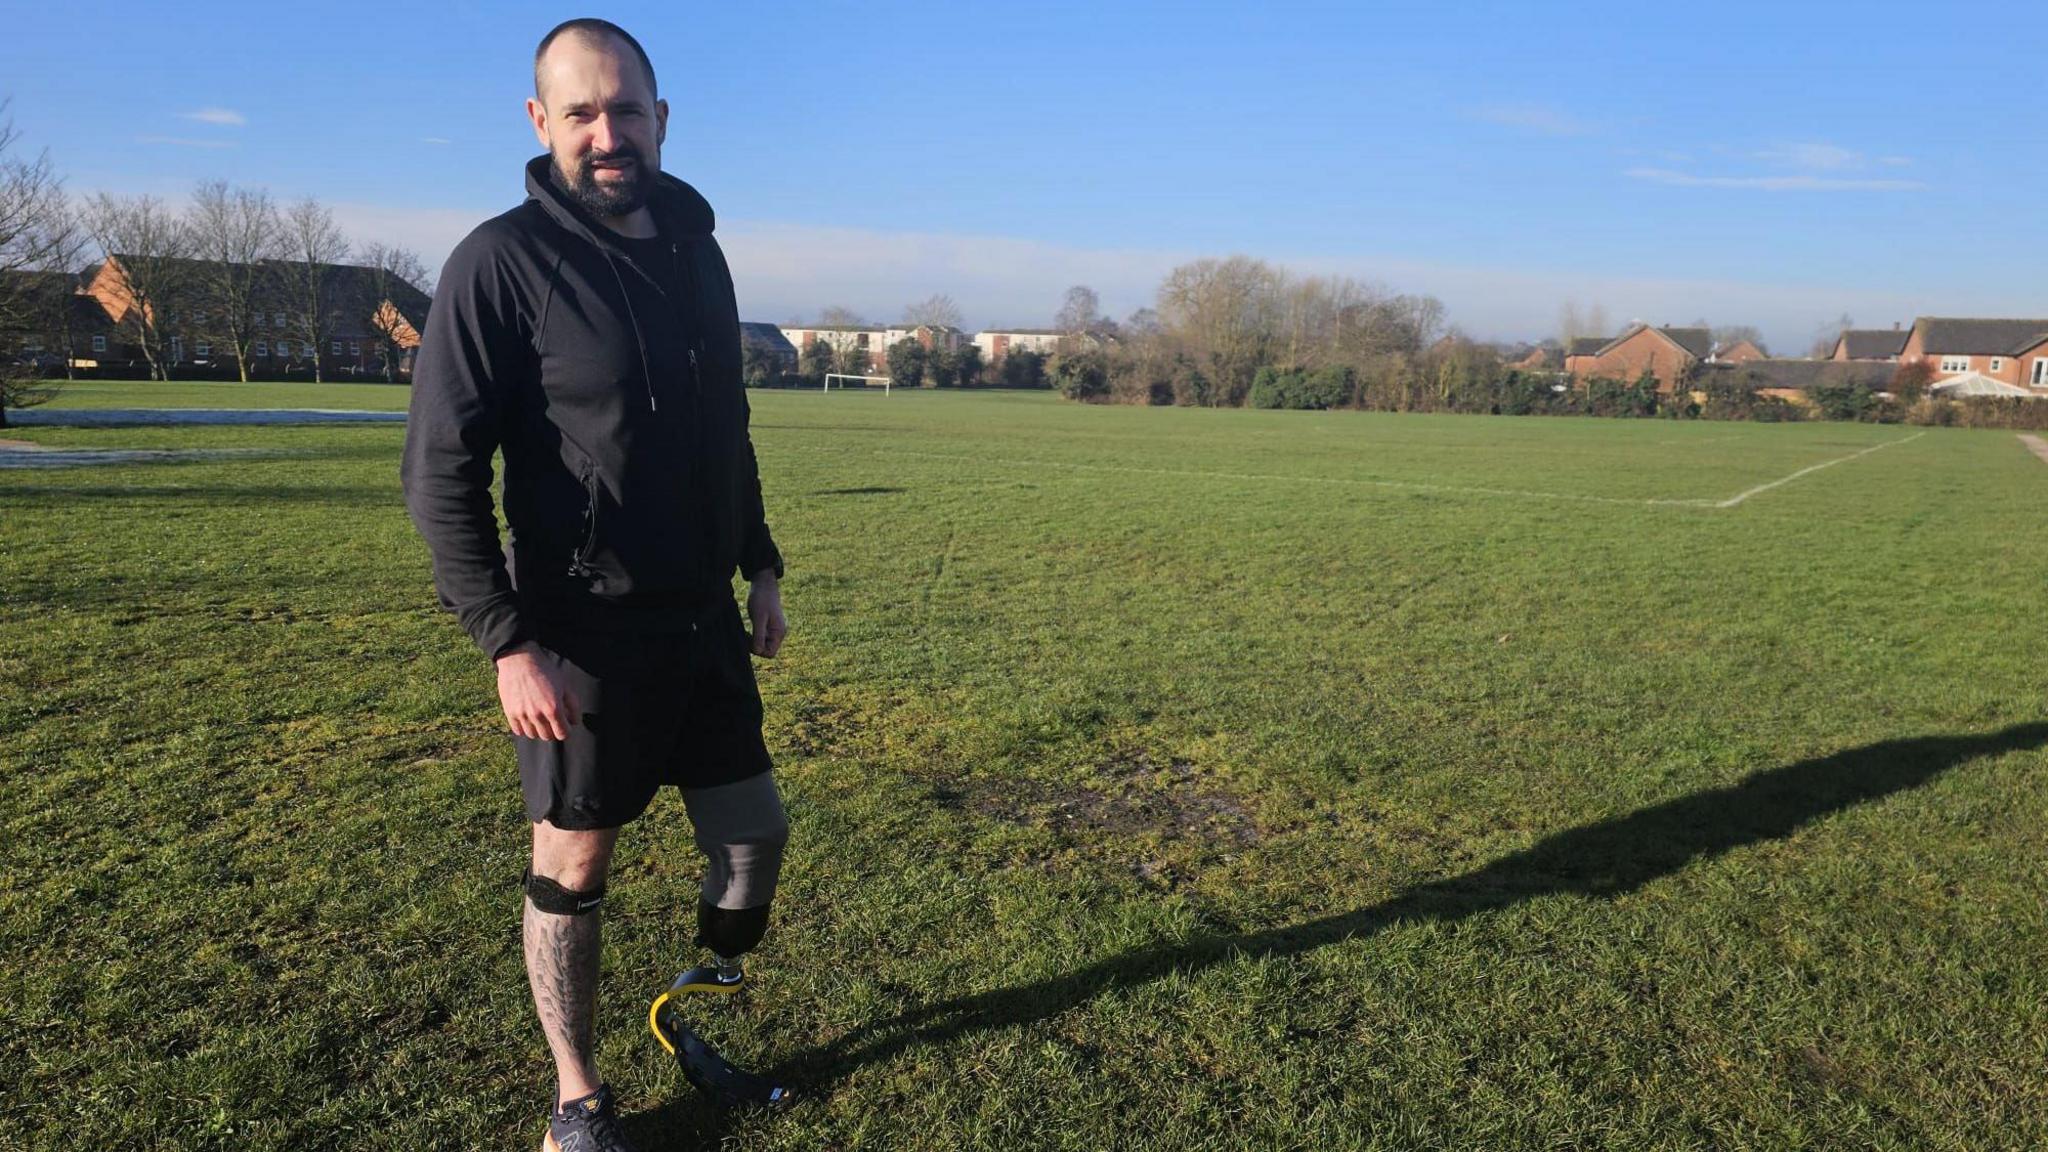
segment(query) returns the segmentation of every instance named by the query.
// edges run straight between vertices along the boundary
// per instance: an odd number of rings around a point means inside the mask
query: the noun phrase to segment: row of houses
[[[1965,395],[2048,396],[2048,319],[1980,319],[1921,317],[1908,328],[1843,330],[1825,359],[1773,359],[1747,340],[1727,347],[1716,345],[1708,328],[1635,325],[1617,336],[1574,339],[1563,351],[1561,370],[1579,379],[1599,377],[1633,380],[1648,372],[1658,380],[1660,391],[1669,392],[1682,380],[1699,380],[1700,373],[1738,369],[1763,391],[1802,391],[1825,384],[1861,384],[1882,390],[1905,364],[1925,364],[1931,372],[1933,390]]]
[[[144,305],[130,282],[127,257],[116,253],[80,272],[4,272],[12,282],[0,286],[0,297],[25,301],[16,330],[0,333],[0,353],[47,370],[69,368],[119,373],[143,371],[148,362],[138,338],[146,324],[157,334],[161,360],[171,371],[234,370],[238,350],[221,334],[228,326],[197,291],[183,292],[178,300]],[[324,375],[408,375],[431,299],[415,285],[371,267],[336,264],[318,265],[328,315],[319,344],[309,339],[294,281],[302,270],[280,261],[265,261],[254,278],[248,313],[239,327],[251,337],[248,352],[250,372],[311,371],[316,361]],[[179,279],[188,284],[204,282],[203,261],[180,261]]]
[[[978,348],[984,362],[994,364],[1015,350],[1051,354],[1069,334],[1055,329],[1027,328],[990,329],[970,335],[948,325],[816,325],[744,323],[741,331],[746,344],[779,357],[793,370],[803,350],[818,342],[832,347],[837,355],[864,350],[878,369],[885,363],[889,348],[905,340],[916,340],[928,350],[956,351],[969,344]]]

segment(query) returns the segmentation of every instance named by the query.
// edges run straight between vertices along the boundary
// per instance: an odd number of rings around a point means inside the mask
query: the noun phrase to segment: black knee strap
[[[698,946],[708,948],[720,957],[736,958],[756,947],[765,934],[769,915],[769,906],[741,909],[722,909],[700,899],[698,906]]]
[[[565,888],[547,877],[536,875],[528,868],[521,881],[527,897],[537,910],[554,915],[575,916],[585,915],[596,911],[602,903],[606,889],[602,884],[590,891],[575,891]]]

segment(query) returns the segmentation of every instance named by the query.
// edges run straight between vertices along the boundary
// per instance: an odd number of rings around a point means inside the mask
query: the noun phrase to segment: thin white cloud
[[[1629,178],[1668,186],[1778,191],[1905,191],[1923,188],[1923,183],[1914,180],[1829,177],[1809,175],[1742,176],[1720,175],[1702,175],[1658,168],[1631,168],[1624,173]]]
[[[241,113],[232,109],[210,106],[179,114],[181,118],[208,124],[227,126],[243,126],[247,124],[246,117]]]
[[[447,145],[452,143],[451,139],[435,136],[420,137],[420,143],[431,145]]]
[[[1863,166],[1864,160],[1862,154],[1842,146],[1821,142],[1806,142],[1780,145],[1758,153],[1756,158],[1771,165],[1810,171],[1835,171],[1852,170]]]
[[[228,149],[238,147],[236,141],[156,135],[141,135],[134,138],[137,143],[155,145],[207,149]]]
[[[1472,118],[1489,123],[1515,128],[1540,135],[1558,137],[1590,135],[1598,130],[1596,125],[1553,107],[1540,104],[1519,103],[1485,105],[1471,111]]]

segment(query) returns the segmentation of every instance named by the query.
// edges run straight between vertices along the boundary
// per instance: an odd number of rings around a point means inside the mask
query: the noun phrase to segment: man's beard
[[[583,209],[599,217],[617,217],[631,214],[646,204],[652,185],[646,164],[637,149],[628,144],[610,151],[587,153],[577,161],[577,177],[572,180],[563,169],[559,158],[551,158],[550,169],[553,181]],[[624,179],[608,183],[599,183],[595,175],[597,162],[630,159],[634,163]]]

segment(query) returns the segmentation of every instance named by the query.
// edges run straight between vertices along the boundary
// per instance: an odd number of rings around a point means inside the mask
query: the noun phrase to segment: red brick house
[[[310,372],[316,359],[326,377],[409,376],[431,298],[414,285],[365,266],[322,264],[322,297],[327,301],[326,348],[317,348],[305,339],[305,327],[294,313],[297,294],[290,286],[290,266],[281,261],[265,261],[251,303],[248,331],[254,336],[249,348],[250,373]],[[209,310],[202,293],[187,286],[156,316],[170,367],[213,368],[234,363],[235,350],[208,321]],[[96,301],[121,334],[118,360],[140,362],[141,352],[132,346],[129,316],[138,307],[119,254],[115,254],[81,274],[79,293]],[[198,283],[200,261],[187,261],[185,282]]]
[[[1597,337],[1573,340],[1564,365],[1566,372],[1581,381],[1598,377],[1633,382],[1647,371],[1657,379],[1659,392],[1669,393],[1697,364],[1710,358],[1712,343],[1710,329],[1662,327],[1638,324],[1621,335],[1602,342]]]
[[[62,272],[1,272],[0,298],[16,302],[19,314],[6,331],[0,331],[0,359],[32,364],[47,373],[61,376],[66,365],[90,368],[99,359],[120,355],[123,351],[114,320],[96,298],[80,293],[78,276]]]
[[[1751,340],[1745,339],[1725,348],[1717,349],[1712,356],[1713,360],[1720,363],[1739,364],[1768,359],[1767,354]]]
[[[1891,329],[1846,329],[1841,332],[1829,357],[1836,362],[1853,361],[1897,362],[1910,334],[1895,326]]]
[[[1971,319],[1923,317],[1916,320],[1905,341],[1899,357],[1902,363],[1925,362],[1936,368],[1936,380],[1974,372],[2001,382],[2048,392],[2048,369],[2041,366],[2048,357],[2048,319]]]

